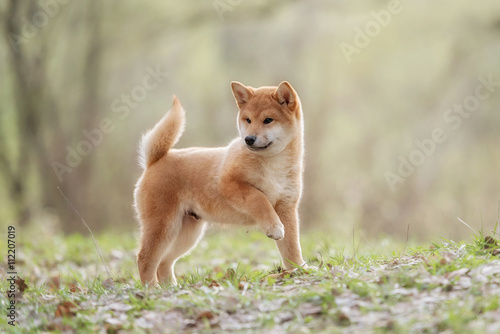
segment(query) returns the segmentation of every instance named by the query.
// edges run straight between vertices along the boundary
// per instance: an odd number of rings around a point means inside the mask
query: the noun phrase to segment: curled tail
[[[145,169],[155,163],[166,154],[171,147],[175,145],[183,133],[185,124],[185,113],[178,99],[174,96],[171,110],[149,131],[143,135],[140,145],[140,165]]]

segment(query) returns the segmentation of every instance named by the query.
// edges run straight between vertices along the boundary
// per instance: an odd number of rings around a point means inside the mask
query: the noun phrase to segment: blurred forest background
[[[229,84],[233,79],[255,87],[289,81],[301,96],[306,125],[306,174],[301,216],[303,230],[322,229],[349,236],[354,229],[370,237],[385,235],[405,239],[409,224],[411,237],[420,240],[442,236],[455,239],[466,238],[471,231],[457,220],[458,216],[476,229],[492,230],[498,220],[500,196],[500,1],[471,2],[463,0],[443,2],[427,1],[252,1],[230,0],[180,1],[139,1],[1,0],[0,7],[0,209],[1,224],[36,225],[71,232],[83,231],[83,225],[56,187],[68,197],[93,230],[137,231],[131,202],[134,185],[141,172],[137,162],[137,147],[142,133],[155,124],[169,108],[173,93],[179,97],[187,112],[187,129],[177,147],[198,146],[223,146],[236,136],[236,107]],[[429,143],[435,135],[439,142]]]

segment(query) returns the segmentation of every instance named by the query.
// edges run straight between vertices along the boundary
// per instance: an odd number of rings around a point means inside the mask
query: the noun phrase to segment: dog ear
[[[234,80],[231,84],[233,95],[240,110],[242,106],[252,97],[254,93],[252,88],[235,81]]]
[[[279,85],[276,90],[272,95],[272,96],[278,103],[283,104],[281,105],[286,104],[291,111],[295,110],[297,103],[296,93],[292,87],[287,81],[282,81]]]

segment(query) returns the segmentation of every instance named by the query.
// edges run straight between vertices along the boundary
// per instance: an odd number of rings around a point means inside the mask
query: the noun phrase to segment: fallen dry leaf
[[[236,274],[234,269],[230,268],[229,268],[223,277],[223,279],[227,280],[228,279],[233,279],[235,277],[235,273]]]
[[[105,323],[104,328],[106,333],[111,333],[118,332],[121,328],[122,330],[122,325],[116,325],[108,323]]]
[[[220,287],[220,285],[216,280],[212,280],[210,284],[209,283],[208,287]]]
[[[144,299],[146,296],[144,292],[142,291],[136,291],[134,294],[136,298],[140,299]]]
[[[272,274],[268,275],[261,279],[261,283],[262,282],[268,279],[269,278],[275,279],[278,280],[284,277],[282,275],[281,273],[275,273],[277,274]]]
[[[319,264],[318,267],[321,268],[323,267],[323,262],[324,264],[323,259],[323,257],[321,253],[319,253],[321,259]]]
[[[486,236],[484,239],[484,248],[487,249],[494,248],[498,246],[498,244],[496,240],[492,237],[490,236]]]
[[[19,292],[23,293],[25,289],[29,288],[28,287],[24,280],[17,276],[17,279],[15,280],[15,284],[18,286]]]
[[[60,276],[58,275],[59,276],[54,276],[50,277],[48,281],[47,282],[47,287],[51,290],[55,291],[59,290],[60,286]]]
[[[298,273],[297,269],[292,269],[294,270],[282,270],[278,273],[270,274],[261,279],[260,281],[263,282],[270,278],[274,279],[278,281],[288,276],[288,277],[292,277],[297,273]]]
[[[71,317],[76,315],[76,312],[77,306],[74,302],[68,301],[64,301],[58,305],[56,310],[55,313],[55,317]]]
[[[66,285],[68,289],[71,293],[86,293],[86,291],[85,291],[81,288],[75,283],[71,282],[73,283],[69,283]]]
[[[119,277],[112,280],[115,283],[127,283],[127,279],[124,277]]]
[[[337,319],[340,323],[345,325],[350,323],[351,321],[348,315],[342,311],[340,309],[336,314]]]
[[[197,320],[204,319],[213,319],[215,315],[210,311],[203,311],[199,313],[197,317]]]

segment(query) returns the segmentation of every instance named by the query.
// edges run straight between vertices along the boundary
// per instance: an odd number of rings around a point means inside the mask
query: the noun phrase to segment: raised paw
[[[284,227],[282,224],[278,224],[273,226],[266,231],[266,236],[272,239],[276,240],[280,240],[284,238],[285,230],[284,231]]]

